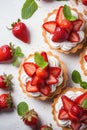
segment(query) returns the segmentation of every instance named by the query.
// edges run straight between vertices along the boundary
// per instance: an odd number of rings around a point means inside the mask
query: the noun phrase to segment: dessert
[[[62,130],[86,130],[87,126],[87,91],[79,87],[80,88],[74,87],[72,88],[68,88],[62,92],[60,96],[59,96],[55,99],[53,104],[52,105],[52,112],[54,119],[56,122],[58,126],[62,127]]]
[[[67,72],[66,68],[64,64],[59,58],[57,55],[54,55],[50,52],[43,52],[39,53],[37,52],[33,54],[31,54],[26,58],[25,58],[23,62],[20,66],[19,70],[19,74],[18,79],[20,83],[20,85],[23,91],[30,97],[34,97],[35,99],[39,99],[44,100],[53,98],[55,95],[59,94],[64,87],[65,87],[67,79]]]
[[[58,7],[60,8],[54,10],[47,15],[47,16],[44,20],[44,22],[42,26],[43,31],[42,34],[44,38],[44,41],[48,44],[51,49],[55,49],[66,54],[73,53],[74,53],[79,49],[81,49],[84,45],[84,44],[86,41],[86,30],[85,25],[86,27],[85,23],[86,24],[85,20],[83,19],[83,15],[80,13],[74,8],[72,8],[66,5],[62,6]]]
[[[84,48],[81,54],[80,55],[80,62],[81,68],[86,76],[87,74],[87,47],[84,47]]]

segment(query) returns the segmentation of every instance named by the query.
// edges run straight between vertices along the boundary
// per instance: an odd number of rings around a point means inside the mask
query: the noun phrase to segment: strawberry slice
[[[47,52],[46,54],[46,52],[42,52],[41,55],[44,59],[44,61],[48,62]]]
[[[61,25],[62,20],[66,19],[65,18],[63,12],[63,6],[59,6],[61,7],[59,8],[56,16],[56,21],[58,25]]]
[[[72,32],[70,35],[68,40],[71,42],[79,42],[80,40],[80,38],[77,32]]]
[[[46,79],[48,76],[48,72],[46,68],[44,68],[44,69],[39,67],[36,71],[36,75],[41,78],[44,79]]]
[[[87,120],[87,113],[85,113],[85,115],[84,113],[80,119],[81,122],[82,120],[82,122],[86,120]]]
[[[58,77],[59,76],[61,72],[61,68],[57,67],[50,67],[49,70],[50,68],[49,72],[50,70],[50,74],[52,74],[56,77]]]
[[[77,122],[73,121],[72,123],[71,121],[71,126],[72,130],[79,130],[80,126],[81,126],[80,122]]]
[[[47,22],[43,24],[43,28],[48,32],[52,34],[55,32],[56,28],[57,25],[55,21],[51,21]]]
[[[67,112],[71,111],[72,106],[75,104],[74,101],[73,101],[66,96],[64,95],[60,98],[62,98],[62,100],[64,108]]]
[[[43,86],[45,87],[40,87],[40,91],[43,95],[48,96],[49,95],[51,90],[50,87],[51,86]]]
[[[75,122],[79,122],[79,117],[78,117],[74,115],[70,112],[68,114],[70,120]]]
[[[86,56],[85,54],[84,59],[87,63],[87,55]]]
[[[81,105],[86,98],[87,100],[87,92],[86,92],[82,94],[75,99],[75,101],[76,103]]]
[[[84,121],[82,122],[86,124],[87,124],[87,120],[86,120]]]
[[[75,31],[75,32],[80,30],[80,29],[82,25],[83,21],[79,19],[78,19],[74,21],[72,21],[73,27],[73,31]]]
[[[46,80],[46,84],[49,85],[56,84],[58,81],[56,77],[52,74],[50,74],[48,78]]]
[[[58,119],[63,120],[68,120],[69,118],[68,114],[62,107],[59,112]]]
[[[33,63],[29,62],[27,62],[23,64],[24,69],[27,75],[31,77],[35,74],[37,67],[37,65]]]
[[[35,75],[32,79],[31,84],[32,85],[44,86],[44,80]]]
[[[26,84],[26,91],[29,92],[39,92],[39,89],[37,85],[31,85],[31,82],[29,80]]]

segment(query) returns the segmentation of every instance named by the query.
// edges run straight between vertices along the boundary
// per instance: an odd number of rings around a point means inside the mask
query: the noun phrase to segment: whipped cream
[[[51,92],[52,93],[56,90],[57,86],[60,86],[62,84],[63,80],[63,74],[62,76],[63,73],[61,69],[61,72],[59,76],[58,77],[58,83],[51,85],[50,84]],[[49,66],[53,67],[51,66],[55,67],[59,67],[60,65],[58,61],[55,57],[51,56],[48,56]],[[30,80],[30,82],[32,78],[28,76],[24,70],[23,70],[20,78],[21,78],[22,83],[25,85],[26,85],[26,82]],[[43,94],[39,92],[35,92],[33,93],[29,92],[30,94],[31,95],[35,97],[42,95],[43,97]],[[34,58],[28,58],[30,59],[25,62],[31,62],[35,63],[34,60]]]
[[[54,42],[51,40],[53,35],[47,32],[46,31],[47,38],[50,43],[51,46],[56,49],[59,48],[60,48],[65,51],[67,51],[74,47],[82,41],[83,41],[85,36],[84,31],[84,26],[83,23],[80,29],[77,33],[78,33],[80,38],[79,42],[75,42],[73,43],[69,41],[65,41],[61,43],[62,42]],[[55,20],[56,16],[56,14],[51,15],[48,19],[48,21],[52,21]],[[78,18],[78,14],[73,10],[71,10],[72,13],[75,17],[76,15],[77,20]]]
[[[59,120],[58,117],[59,111],[61,108],[62,106],[63,108],[63,105],[61,97],[58,99],[58,101],[55,106],[56,118],[57,120],[58,118],[58,121],[60,125],[60,126],[64,127],[68,126],[66,127],[70,127],[71,123],[71,121],[69,120]],[[77,92],[69,91],[64,94],[65,95],[71,99],[73,100],[78,97],[78,96],[82,94],[82,92],[80,91]],[[87,125],[86,125],[83,123],[79,130],[85,130],[83,129],[87,128]]]
[[[84,65],[86,71],[87,69],[87,63],[84,58]],[[85,52],[85,55],[87,55],[87,49]]]

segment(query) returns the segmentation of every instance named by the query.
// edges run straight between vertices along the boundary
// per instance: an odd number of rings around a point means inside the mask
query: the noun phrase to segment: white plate
[[[59,2],[55,0],[47,2],[43,0],[38,0],[36,1],[39,6],[38,10],[37,10],[31,18],[26,20],[22,20],[27,26],[30,32],[31,36],[31,42],[30,44],[26,44],[22,42],[16,38],[12,35],[11,31],[8,31],[6,27],[10,27],[11,23],[15,21],[19,18],[21,19],[21,9],[24,2],[24,0],[4,0],[0,1],[0,46],[5,44],[9,44],[9,42],[11,42],[15,44],[15,46],[20,46],[26,57],[29,54],[35,52],[33,51],[44,50],[48,51],[50,50],[48,46],[46,44],[45,45],[43,40],[41,27],[43,22],[43,19],[46,17],[47,13],[51,11],[59,6],[64,4],[66,2]],[[51,102],[46,101],[46,102],[34,100],[34,99],[27,97],[27,95],[23,93],[19,85],[18,79],[18,68],[14,67],[10,64],[0,64],[0,74],[6,73],[7,74],[13,74],[13,84],[14,82],[12,96],[14,101],[15,107],[13,111],[5,112],[0,112],[0,130],[31,130],[31,128],[25,125],[21,119],[22,118],[18,116],[16,109],[17,104],[22,101],[24,101],[28,103],[30,109],[34,108],[37,111],[42,124],[47,124],[51,123],[53,125],[53,129],[56,130],[61,130],[61,128],[57,127],[56,124],[53,119],[51,112]],[[79,54],[75,55],[77,54],[68,55],[62,54],[59,53],[60,58],[64,61],[68,70],[69,80],[68,84],[71,86],[80,86],[75,84],[74,84],[71,79],[71,75],[72,71],[76,69],[77,70],[81,73],[82,77],[82,78],[85,82],[87,77],[84,76],[82,71],[80,67],[79,60]],[[72,1],[66,3],[69,4],[73,7],[75,7],[75,3]],[[82,8],[86,8],[85,6],[79,5],[79,8],[78,8],[80,11],[84,9]],[[5,93],[8,91],[1,90],[0,88],[0,95],[1,93]],[[56,52],[51,50],[52,52],[56,53]]]

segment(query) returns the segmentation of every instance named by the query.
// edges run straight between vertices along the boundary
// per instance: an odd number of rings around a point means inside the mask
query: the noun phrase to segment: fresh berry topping
[[[29,92],[39,92],[39,89],[37,85],[31,85],[31,82],[29,80],[26,84],[26,91]]]
[[[49,21],[51,22],[47,22],[43,24],[43,28],[48,32],[52,34],[55,32],[56,26],[57,25],[55,21]]]
[[[68,40],[71,42],[79,42],[80,40],[80,38],[77,32],[71,32],[71,34],[69,36]]]
[[[12,81],[12,74],[7,75],[5,74],[3,75],[1,75],[0,78],[0,88],[6,89],[7,88],[11,88],[12,84],[11,79]]]
[[[76,105],[72,106],[71,111],[72,114],[78,117],[81,117],[83,113],[83,109],[79,106],[75,104]]]
[[[8,108],[12,108],[13,106],[13,104],[11,94],[1,94],[0,97],[0,109]]]
[[[85,122],[83,121],[87,120],[87,113],[84,113],[81,117],[80,121]]]
[[[65,110],[68,111],[70,111],[74,104],[75,104],[71,99],[64,95],[63,94],[62,99],[63,105]]]
[[[63,120],[68,120],[69,118],[69,116],[67,112],[66,112],[62,107],[59,112],[58,119]]]
[[[12,26],[12,32],[15,37],[26,43],[30,42],[29,32],[26,26],[22,21],[21,23],[18,19],[18,22],[13,23]]]
[[[40,91],[43,95],[48,96],[49,95],[51,90],[50,86],[47,86],[47,85],[43,87],[40,87]]]
[[[85,5],[87,5],[87,0],[82,0],[82,3]]]
[[[52,37],[52,41],[55,42],[62,42],[67,40],[69,36],[69,32],[64,29],[60,27],[57,27],[55,32],[54,33]]]
[[[79,130],[81,125],[80,122],[77,122],[73,121],[72,120],[71,125],[72,130]]]
[[[84,58],[87,63],[87,55],[85,55]]]
[[[79,122],[79,118],[70,112],[67,114],[69,115],[69,119],[72,121]]]
[[[58,25],[61,25],[61,23],[65,18],[63,12],[63,6],[59,6],[61,7],[59,8],[56,16],[56,21]]]
[[[53,130],[52,125],[42,125],[40,128],[40,130]]]
[[[62,28],[69,29],[71,31],[73,27],[73,26],[72,22],[69,21],[65,19],[64,18],[61,22],[60,27]]]
[[[78,19],[74,21],[72,21],[73,29],[74,33],[75,32],[79,31],[82,25],[83,21],[79,19]]]
[[[61,68],[57,67],[51,67],[49,68],[50,74],[52,74],[56,77],[58,77],[59,76],[61,72]]]
[[[36,75],[41,78],[44,79],[46,79],[48,77],[48,73],[47,69],[38,68],[36,71]]]
[[[82,94],[75,99],[75,102],[80,105],[82,105],[83,101],[86,99],[87,99],[87,92],[86,92]]]
[[[50,74],[48,78],[46,80],[46,84],[49,85],[50,85],[58,83],[58,81],[56,77],[52,74]]]
[[[36,65],[36,64],[29,62],[27,62],[23,64],[24,69],[27,75],[31,77],[35,74],[37,66]]]
[[[38,120],[38,115],[36,111],[35,112],[33,108],[32,110],[30,110],[26,113],[24,114],[22,118],[25,124],[29,126],[37,126]]]
[[[46,54],[46,52],[42,52],[41,55],[44,59],[44,61],[48,62],[47,52]]]

